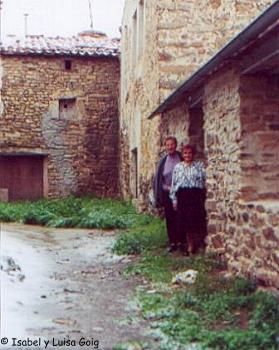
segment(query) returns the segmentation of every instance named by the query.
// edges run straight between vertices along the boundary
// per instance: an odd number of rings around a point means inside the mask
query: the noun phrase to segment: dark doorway
[[[35,155],[36,156],[6,155],[0,157],[0,188],[7,189],[8,193],[8,201],[27,200],[35,200],[43,197],[43,188],[44,184],[43,179],[43,165],[44,157]]]
[[[189,131],[188,129],[189,142],[190,144],[195,146],[196,150],[196,159],[205,160],[204,143],[204,131],[203,127],[204,121],[204,116],[202,106],[197,106],[194,108],[189,109]]]

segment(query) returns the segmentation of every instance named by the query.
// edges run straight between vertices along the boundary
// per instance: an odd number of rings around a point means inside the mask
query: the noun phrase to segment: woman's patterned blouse
[[[181,188],[199,188],[203,189],[205,186],[205,179],[206,175],[205,172],[204,163],[200,161],[193,161],[190,165],[186,165],[183,161],[175,165],[173,173],[172,184],[170,192],[170,197],[173,202],[176,202],[177,199],[176,196],[177,191]]]

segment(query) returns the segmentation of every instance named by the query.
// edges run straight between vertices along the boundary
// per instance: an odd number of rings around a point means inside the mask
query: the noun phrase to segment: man
[[[173,207],[172,203],[169,196],[172,180],[172,176],[173,170],[176,164],[182,161],[182,156],[177,150],[177,142],[176,137],[170,136],[165,139],[165,147],[167,154],[163,157],[159,161],[154,179],[153,188],[154,192],[155,206],[158,208],[163,207],[165,212],[166,224],[169,244],[167,251],[172,252],[177,249],[178,239],[176,217],[176,212]]]

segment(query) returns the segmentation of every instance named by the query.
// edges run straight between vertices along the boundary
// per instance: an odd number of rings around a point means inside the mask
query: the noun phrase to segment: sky
[[[2,38],[8,34],[14,34],[20,36],[24,35],[25,29],[24,14],[28,12],[27,30],[28,34],[43,34],[49,36],[72,36],[82,31],[90,29],[89,0],[2,0]],[[120,37],[119,28],[121,24],[122,13],[125,0],[90,0],[93,14],[93,29],[104,32],[111,37]]]

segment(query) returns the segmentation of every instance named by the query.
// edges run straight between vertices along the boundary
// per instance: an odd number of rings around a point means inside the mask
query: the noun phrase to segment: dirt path
[[[1,276],[1,338],[6,337],[10,340],[7,346],[0,345],[0,349],[88,349],[112,350],[115,343],[143,339],[147,325],[138,319],[135,323],[127,321],[137,319],[137,309],[130,303],[136,287],[140,281],[124,278],[121,273],[128,263],[127,258],[111,255],[110,249],[116,234],[108,232],[74,229],[64,230],[12,224],[1,224],[1,261],[2,265]],[[21,340],[31,339],[41,341],[41,345],[12,346],[12,337]],[[90,340],[89,346],[78,343],[84,337]],[[71,346],[63,343],[67,339],[74,341]],[[44,340],[50,340],[49,345],[45,346]]]

